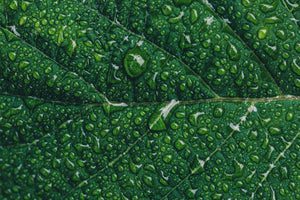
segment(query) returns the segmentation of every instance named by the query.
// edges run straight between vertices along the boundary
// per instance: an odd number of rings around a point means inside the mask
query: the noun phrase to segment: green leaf
[[[300,199],[299,181],[300,167],[299,163],[300,107],[300,48],[299,3],[295,0],[243,0],[239,1],[219,0],[200,1],[182,0],[127,0],[123,1],[109,0],[87,0],[83,1],[65,0],[5,0],[0,3],[0,199]]]

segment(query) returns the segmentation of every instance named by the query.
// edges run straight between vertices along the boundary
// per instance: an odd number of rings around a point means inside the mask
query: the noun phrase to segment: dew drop
[[[260,10],[265,13],[273,11],[276,9],[278,2],[279,1],[274,1],[274,3],[272,4],[268,4],[264,3],[260,4]]]
[[[186,144],[183,140],[179,139],[175,142],[175,147],[177,150],[181,150],[185,148],[186,146]]]
[[[165,16],[169,16],[168,15],[172,14],[173,10],[171,5],[167,4],[166,4],[162,6],[162,12]]]
[[[214,107],[213,116],[217,118],[221,118],[223,115],[225,111],[222,105],[220,104],[221,105],[217,105]]]
[[[251,7],[252,6],[252,2],[249,0],[242,0],[242,4],[246,7]]]
[[[253,22],[252,23],[257,25],[258,24],[258,20],[254,14],[249,12],[248,12],[246,16],[246,18],[249,22]]]
[[[197,9],[193,8],[192,10],[191,8],[190,15],[190,21],[192,24],[196,22],[197,21],[199,16],[198,17],[198,13]]]
[[[127,73],[130,77],[135,78],[139,76],[145,72],[147,67],[148,58],[147,54],[137,47],[135,47],[127,52],[124,61],[124,66]]]
[[[266,27],[264,27],[258,30],[258,37],[259,39],[263,39],[267,36],[268,30],[268,28]]]
[[[15,60],[17,55],[16,52],[9,52],[8,55],[10,59],[10,60],[14,61]]]
[[[260,161],[260,159],[258,155],[252,154],[251,156],[250,154],[250,159],[254,162],[258,164]]]
[[[164,104],[158,107],[158,109],[154,112],[149,121],[149,126],[150,130],[162,131],[163,130],[167,129],[167,127],[166,125],[174,110],[177,106],[179,103],[179,101],[173,100],[168,104],[166,105]]]
[[[270,128],[269,126],[269,131],[271,135],[277,135],[281,133],[281,129],[277,127],[271,126]]]
[[[238,61],[241,57],[241,55],[240,51],[237,46],[231,43],[229,43],[227,47],[227,52],[229,56],[230,59],[234,61]]]
[[[19,63],[19,67],[21,70],[28,66],[30,63],[29,62],[24,60],[25,61],[22,61]]]
[[[291,64],[292,68],[292,69],[296,74],[300,76],[300,65],[298,64],[299,60],[295,58],[295,60],[294,58]]]
[[[172,154],[167,154],[163,156],[163,161],[166,163],[170,163],[171,162],[173,158]]]
[[[292,111],[288,111],[286,115],[286,120],[288,121],[292,121],[294,116],[294,112]]]

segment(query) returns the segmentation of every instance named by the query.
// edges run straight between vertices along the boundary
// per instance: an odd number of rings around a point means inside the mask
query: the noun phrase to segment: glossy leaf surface
[[[297,1],[271,0],[261,1],[245,0],[234,1],[150,0],[87,0],[83,1],[65,0],[3,0],[0,5],[0,199],[300,199],[299,179],[300,171],[299,159],[300,111],[300,45],[299,6]]]

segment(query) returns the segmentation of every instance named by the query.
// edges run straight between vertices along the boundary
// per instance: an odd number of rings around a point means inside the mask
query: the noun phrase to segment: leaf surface
[[[300,78],[299,8],[296,1],[254,1],[250,0],[234,1],[212,1],[168,0],[164,1],[102,0],[71,1],[3,0],[0,5],[0,199],[300,199],[299,190]]]

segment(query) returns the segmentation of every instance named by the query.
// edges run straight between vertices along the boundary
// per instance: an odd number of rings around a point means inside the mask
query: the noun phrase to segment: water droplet
[[[246,16],[246,19],[250,22],[254,23],[256,25],[259,23],[258,19],[256,17],[253,13],[248,12]]]
[[[248,0],[242,0],[242,4],[246,7],[251,7],[252,5],[252,1]]]
[[[40,79],[41,78],[40,74],[36,71],[33,72],[33,77],[36,79]]]
[[[217,104],[214,108],[214,109],[213,113],[214,117],[218,118],[222,117],[225,111],[222,105],[220,103],[218,106]]]
[[[173,100],[168,104],[166,105],[164,104],[158,107],[158,108],[151,117],[149,121],[149,126],[150,130],[162,131],[163,130],[167,129],[166,124],[167,121],[169,121],[169,117],[170,119],[172,113],[179,103],[179,101]]]
[[[211,198],[214,200],[221,200],[223,196],[221,193],[215,193],[211,195]]]
[[[179,139],[175,142],[175,147],[177,150],[181,150],[185,148],[186,146],[186,144],[183,140]]]
[[[278,55],[278,50],[277,46],[274,45],[274,46],[267,44],[265,44],[263,48],[266,53],[274,59],[276,59]]]
[[[52,28],[49,28],[48,32],[50,35],[54,35],[56,33],[56,29],[54,27],[50,27]]]
[[[287,38],[287,36],[285,30],[281,29],[280,29],[276,31],[276,36],[281,39],[285,41]]]
[[[53,157],[52,165],[54,169],[59,169],[60,167],[60,161],[61,163],[60,159],[54,158]]]
[[[90,123],[85,126],[86,130],[90,131],[94,130],[94,125]]]
[[[210,47],[211,43],[212,45],[211,39],[208,39],[202,42],[203,47],[207,48]]]
[[[298,64],[299,60],[300,59],[295,58],[295,60],[294,58],[291,64],[292,69],[296,74],[300,76],[300,65]]]
[[[283,20],[277,16],[274,16],[270,17],[264,19],[266,20],[264,20],[266,24],[270,24],[281,23],[283,22]]]
[[[75,164],[67,158],[65,162],[66,167],[70,169],[70,170],[74,170],[75,168]]]
[[[183,11],[181,12],[180,13],[177,17],[171,18],[168,20],[168,22],[174,24],[179,22],[180,20],[181,22],[182,17],[183,19],[184,13]]]
[[[202,128],[199,128],[197,132],[201,135],[207,134],[209,131],[209,129],[205,127],[200,127]]]
[[[282,62],[279,66],[279,69],[282,71],[286,71],[288,67],[286,61],[285,60],[283,61]]]
[[[145,175],[144,174],[143,179],[144,183],[149,186],[152,187],[153,185],[153,180],[151,176]]]
[[[147,67],[148,57],[148,55],[139,48],[137,47],[135,47],[127,52],[124,61],[124,66],[127,73],[130,77],[135,78],[139,76],[145,72]]]
[[[173,10],[171,5],[167,4],[164,4],[162,7],[162,13],[166,16],[170,15],[171,13],[172,15]]]
[[[281,134],[281,129],[277,127],[271,126],[270,128],[269,126],[269,131],[271,135],[276,135]]]
[[[227,47],[227,52],[229,56],[230,59],[234,61],[238,61],[241,57],[241,55],[240,51],[237,46],[229,42],[228,46]]]
[[[288,111],[286,115],[286,120],[288,121],[292,121],[294,116],[294,112],[292,111]]]
[[[270,4],[264,3],[260,4],[260,10],[265,13],[270,12],[275,10],[277,6],[279,1],[274,1],[274,3]]]
[[[9,52],[8,55],[10,59],[10,60],[14,61],[15,60],[17,55],[16,52]]]
[[[260,28],[258,31],[258,37],[259,39],[263,39],[267,36],[268,30],[268,28],[266,27],[262,27],[264,28]]]
[[[279,169],[281,176],[282,179],[289,179],[288,173],[288,169],[287,166],[280,166]]]
[[[196,191],[197,193],[198,189],[193,189],[189,188],[191,189],[186,190],[186,196],[190,199],[195,199]]]
[[[48,177],[50,173],[50,170],[45,168],[42,168],[41,167],[40,172],[43,176]]]
[[[22,10],[25,12],[30,4],[32,3],[27,1],[22,1],[21,6]]]
[[[196,22],[197,21],[199,16],[198,15],[198,10],[196,8],[192,8],[190,12],[190,20],[192,24]]]
[[[191,114],[189,117],[189,122],[194,126],[198,126],[198,118],[200,115],[204,115],[204,112],[198,112]]]
[[[251,156],[250,154],[250,159],[254,162],[258,164],[260,161],[260,159],[258,155],[252,154]]]
[[[167,163],[171,162],[173,158],[172,154],[167,154],[163,156],[163,160],[166,164]]]
[[[229,186],[227,185],[229,184],[223,183],[222,187],[224,192],[228,192],[229,190]]]
[[[22,16],[24,17],[21,17],[19,22],[20,26],[24,25],[25,24],[27,20],[27,16]]]
[[[17,0],[13,0],[13,2],[12,0],[9,6],[11,9],[16,10],[18,9],[18,4]]]
[[[130,170],[133,172],[131,173],[137,174],[142,166],[143,165],[139,165],[132,162],[130,162],[129,166],[130,164]]]
[[[24,60],[25,61],[22,61],[19,63],[19,67],[21,70],[28,66],[30,63],[29,62]]]

